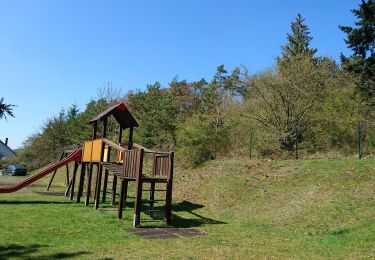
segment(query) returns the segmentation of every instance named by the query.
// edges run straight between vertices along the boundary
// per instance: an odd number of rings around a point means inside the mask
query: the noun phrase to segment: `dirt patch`
[[[132,234],[136,235],[141,238],[148,239],[175,239],[185,237],[195,237],[204,235],[204,232],[201,231],[196,229],[190,228],[176,228],[170,227],[168,228],[138,228],[126,229],[125,231]]]
[[[248,169],[258,169],[262,167],[262,164],[260,163],[247,163],[249,164],[245,164],[245,167]]]

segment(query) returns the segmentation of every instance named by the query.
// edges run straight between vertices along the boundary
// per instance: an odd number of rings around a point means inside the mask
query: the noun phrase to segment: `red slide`
[[[79,161],[82,155],[82,151],[83,150],[79,149],[74,151],[65,158],[46,168],[42,170],[38,173],[33,175],[26,179],[14,185],[5,187],[0,187],[0,193],[10,193],[15,192],[30,184],[47,175],[53,172],[63,166],[73,161]]]

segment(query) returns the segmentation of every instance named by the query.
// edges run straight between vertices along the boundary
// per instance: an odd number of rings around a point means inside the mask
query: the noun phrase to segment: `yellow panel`
[[[88,141],[84,143],[83,154],[82,158],[82,162],[89,162],[91,161],[92,145],[92,141]]]
[[[103,162],[107,162],[108,154],[108,145],[105,145],[104,152]]]
[[[97,139],[97,140],[92,141],[92,152],[91,161],[95,162],[99,162],[100,160],[102,145],[102,141],[101,139]]]
[[[124,157],[124,153],[120,151],[117,151],[117,163],[123,163]]]

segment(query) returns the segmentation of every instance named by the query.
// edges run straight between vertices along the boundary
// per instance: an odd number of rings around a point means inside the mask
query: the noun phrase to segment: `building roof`
[[[91,120],[90,121],[91,124],[96,122],[100,120],[105,120],[103,119],[107,118],[112,115],[121,126],[123,129],[131,127],[137,127],[139,126],[137,122],[130,112],[125,104],[126,103],[121,102],[117,104],[111,107],[110,107],[95,117]]]
[[[15,152],[8,146],[0,140],[0,158],[7,157],[11,157],[15,155]]]

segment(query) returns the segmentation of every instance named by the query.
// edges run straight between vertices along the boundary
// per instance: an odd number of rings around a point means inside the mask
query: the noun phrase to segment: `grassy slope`
[[[41,181],[19,193],[0,196],[0,259],[11,255],[23,257],[57,257],[61,258],[75,256],[83,258],[163,257],[168,253],[170,257],[201,258],[239,258],[268,256],[275,257],[314,258],[325,257],[344,258],[375,257],[375,203],[374,199],[375,181],[375,160],[332,160],[276,161],[220,160],[209,162],[200,168],[192,170],[177,170],[174,193],[174,224],[183,227],[195,227],[207,233],[204,237],[187,238],[174,240],[143,240],[125,232],[124,228],[131,228],[132,209],[126,209],[123,222],[116,219],[116,210],[108,205],[95,212],[92,207],[86,208],[82,204],[72,203],[65,197],[43,196],[32,191],[43,191],[48,178]],[[63,191],[61,175],[58,184],[53,187],[53,191]],[[0,176],[0,184],[11,178]]]

